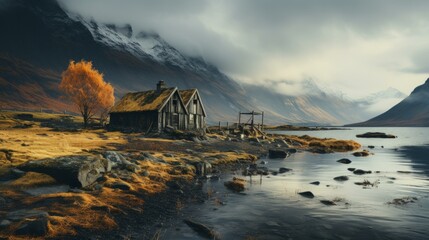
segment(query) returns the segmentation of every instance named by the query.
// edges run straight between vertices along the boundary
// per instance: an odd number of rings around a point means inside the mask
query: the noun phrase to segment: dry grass
[[[302,135],[304,136],[288,136],[284,139],[290,142],[295,142],[299,143],[302,147],[310,147],[325,148],[330,149],[334,151],[341,152],[357,150],[357,149],[362,148],[360,144],[352,140],[339,140],[331,138],[324,138],[324,139],[313,137],[306,135]]]
[[[55,179],[45,174],[38,173],[32,172],[27,172],[24,176],[11,182],[10,185],[11,186],[15,188],[23,189],[31,187],[35,187],[38,186],[55,184],[56,183]]]

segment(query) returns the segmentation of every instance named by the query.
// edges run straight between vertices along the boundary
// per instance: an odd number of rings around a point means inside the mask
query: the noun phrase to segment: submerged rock
[[[347,170],[352,172],[356,170],[356,168],[347,168]]]
[[[282,167],[278,169],[280,170],[277,172],[281,173],[285,173],[293,170],[288,168]]]
[[[201,223],[196,222],[192,220],[187,219],[183,221],[192,229],[196,232],[203,237],[210,239],[220,239],[217,233],[216,232],[205,225]]]
[[[309,198],[313,198],[315,197],[313,193],[310,191],[306,191],[304,192],[299,192],[298,194],[304,197]]]
[[[321,200],[319,201],[325,205],[330,206],[337,205],[334,201],[328,200]]]

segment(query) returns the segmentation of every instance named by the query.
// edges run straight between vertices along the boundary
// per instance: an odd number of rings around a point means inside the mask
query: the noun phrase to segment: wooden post
[[[227,131],[229,131],[229,122],[226,123]]]
[[[253,122],[254,118],[253,120],[255,112],[256,111],[252,111],[252,120],[250,124],[250,127],[251,125],[253,130],[254,125],[253,127]]]
[[[219,125],[218,126],[220,132],[221,130],[221,122],[219,120]]]
[[[264,129],[264,111],[262,111],[262,122],[261,131],[265,130]]]
[[[239,120],[238,124],[240,127],[241,123],[241,110],[239,113]]]

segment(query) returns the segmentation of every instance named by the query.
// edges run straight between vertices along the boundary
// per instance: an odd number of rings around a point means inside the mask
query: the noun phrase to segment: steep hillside
[[[396,105],[384,113],[365,122],[349,125],[352,126],[416,126],[429,127],[429,79],[427,79],[425,83],[415,88],[413,92],[406,98]]]

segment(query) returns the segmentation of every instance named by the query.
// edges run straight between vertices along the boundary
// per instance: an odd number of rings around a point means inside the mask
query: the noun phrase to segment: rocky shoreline
[[[316,153],[328,153],[338,151],[351,151],[359,149],[360,145],[356,142],[331,139],[320,139],[307,136],[287,136],[272,134],[261,136],[247,136],[218,132],[202,136],[181,138],[182,134],[175,134],[170,137],[150,137],[137,133],[108,132],[104,130],[81,130],[63,132],[57,129],[53,130],[37,122],[19,122],[32,126],[27,128],[14,128],[10,121],[0,121],[0,139],[4,148],[1,152],[8,152],[0,160],[0,218],[0,237],[41,238],[85,239],[102,238],[128,239],[139,238],[152,238],[173,219],[180,215],[180,209],[189,204],[203,202],[207,197],[201,186],[208,176],[216,180],[221,173],[232,168],[247,169],[247,174],[269,174],[263,167],[255,167],[255,161],[261,157],[284,158],[297,151],[308,151]]]

